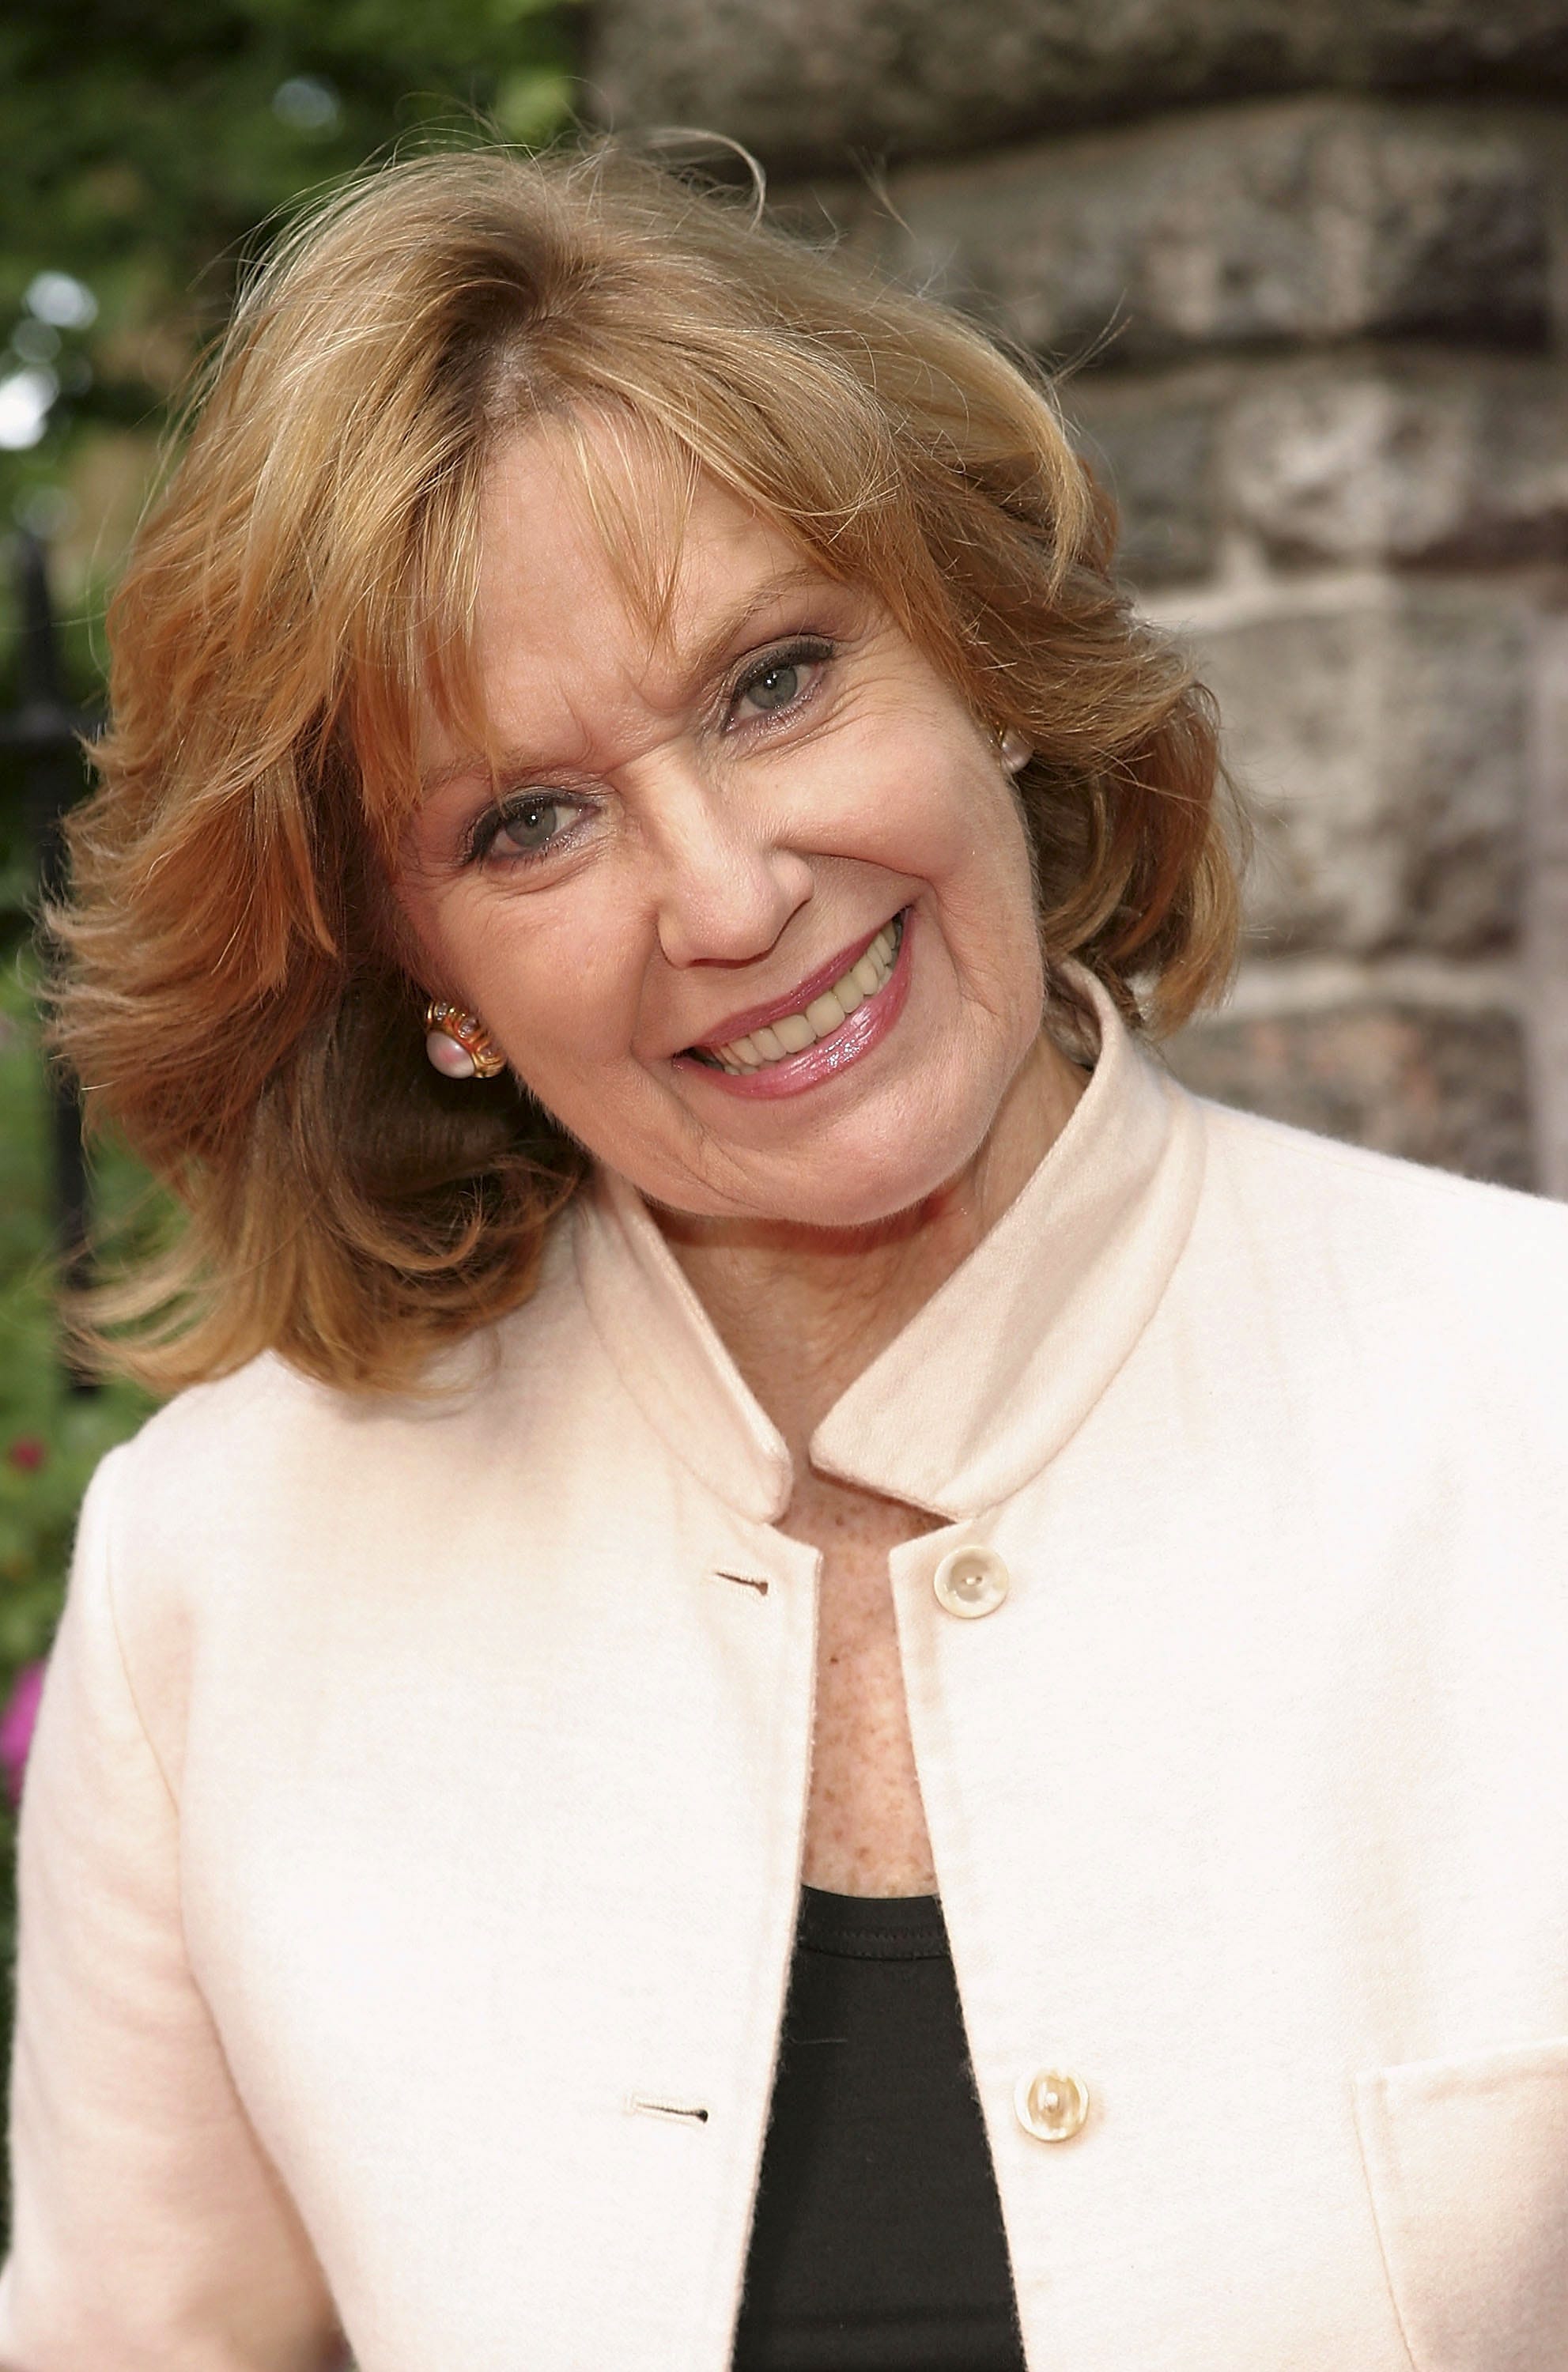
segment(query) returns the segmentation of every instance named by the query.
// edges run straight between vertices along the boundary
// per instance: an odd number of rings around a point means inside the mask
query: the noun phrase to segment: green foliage
[[[29,448],[0,453],[0,511],[45,529],[63,516],[62,486],[74,439],[87,424],[155,425],[201,341],[222,324],[245,262],[264,249],[270,230],[324,184],[376,156],[484,124],[520,143],[543,141],[563,125],[571,104],[574,25],[569,0],[78,0],[74,7],[10,9],[0,22],[0,333],[11,335],[0,374],[41,370],[59,386],[42,438]],[[27,296],[47,273],[68,275],[90,294],[92,319],[39,319]]]
[[[46,1655],[60,1610],[80,1498],[99,1459],[137,1427],[152,1404],[132,1387],[115,1383],[89,1395],[71,1390],[59,1356],[52,1238],[49,1105],[33,997],[25,966],[12,954],[0,968],[0,1701],[8,1696],[19,1667]],[[106,1153],[94,1176],[99,1206],[111,1223],[127,1219],[147,1199],[144,1180],[126,1158]],[[14,1814],[0,1797],[0,2009],[14,1958]],[[5,2217],[4,2181],[0,2173],[0,2227]]]
[[[33,1003],[22,968],[13,961],[0,979],[0,1687],[7,1690],[17,1667],[46,1652],[57,1615],[80,1495],[100,1456],[138,1424],[151,1404],[131,1387],[117,1383],[89,1394],[70,1390],[59,1356],[51,1229],[48,1105]],[[146,1191],[130,1162],[108,1154],[96,1169],[97,1200],[111,1225]]]

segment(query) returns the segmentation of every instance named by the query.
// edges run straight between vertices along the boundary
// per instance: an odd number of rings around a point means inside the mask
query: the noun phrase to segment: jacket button
[[[1048,2143],[1070,2140],[1082,2129],[1089,2114],[1090,2099],[1087,2087],[1073,2075],[1049,2068],[1021,2076],[1015,2091],[1015,2110],[1020,2123],[1032,2136]]]
[[[970,1546],[955,1549],[943,1557],[933,1575],[934,1594],[947,1613],[964,1619],[974,1619],[993,1612],[1005,1601],[1011,1585],[1006,1564],[994,1552],[983,1547]]]

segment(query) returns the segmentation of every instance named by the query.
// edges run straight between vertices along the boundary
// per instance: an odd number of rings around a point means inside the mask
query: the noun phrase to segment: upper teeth
[[[884,985],[890,974],[901,937],[901,915],[883,928],[854,966],[838,982],[801,1010],[786,1016],[736,1041],[707,1050],[727,1072],[743,1075],[798,1052],[842,1027],[850,1015]]]

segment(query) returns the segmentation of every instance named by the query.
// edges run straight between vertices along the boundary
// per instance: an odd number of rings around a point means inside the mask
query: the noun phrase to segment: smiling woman
[[[388,876],[412,864],[422,897],[487,936],[529,885],[507,942],[560,996],[579,987],[591,932],[598,1017],[607,901],[638,881],[645,917],[678,834],[690,908],[726,866],[744,897],[706,955],[743,969],[740,994],[722,995],[682,957],[679,993],[645,980],[634,1049],[648,1094],[678,1084],[645,1060],[670,1026],[694,1041],[894,918],[880,891],[913,878],[887,838],[933,830],[926,734],[939,723],[947,797],[975,802],[1033,868],[1043,946],[1096,970],[1128,1019],[1168,1029],[1229,977],[1236,912],[1207,704],[1171,650],[1134,625],[1110,574],[1111,526],[1043,390],[959,320],[756,224],[750,207],[607,150],[548,167],[485,154],[425,160],[350,191],[278,254],[243,305],[174,483],[134,555],[111,618],[113,730],[98,752],[105,790],[79,824],[61,1036],[99,1121],[122,1129],[187,1199],[192,1224],[172,1260],[107,1297],[120,1357],[165,1388],[235,1365],[269,1344],[332,1383],[405,1383],[433,1349],[528,1294],[541,1228],[583,1172],[581,1120],[603,1084],[549,1062],[538,1014],[505,1050],[533,1095],[460,1096],[419,1068],[418,990],[483,999],[432,949],[413,964],[385,897]],[[794,797],[833,811],[830,885],[784,934],[765,981],[747,976],[803,897],[800,856],[758,853],[754,831]],[[993,727],[1018,736],[1016,808],[986,751]],[[982,971],[1005,960],[990,921],[964,956]],[[693,1134],[714,1093],[686,1079]]]
[[[23,1798],[13,2252],[0,2283],[6,2372],[319,2372],[351,2351],[362,2372],[1486,2372],[1556,2361],[1568,2320],[1568,1634],[1561,1594],[1568,1230],[1562,1212],[1227,1113],[1179,1089],[1151,1043],[1225,987],[1236,948],[1236,880],[1209,703],[1117,589],[1109,520],[1037,377],[954,317],[770,230],[742,203],[607,149],[540,161],[479,153],[399,167],[346,192],[288,243],[252,289],[114,608],[113,718],[62,913],[59,1039],[89,1097],[183,1198],[184,1240],[100,1302],[97,1343],[180,1395],[93,1482]]]

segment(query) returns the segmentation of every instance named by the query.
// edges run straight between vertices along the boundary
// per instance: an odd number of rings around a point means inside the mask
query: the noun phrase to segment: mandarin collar
[[[1067,1441],[1109,1384],[1154,1312],[1183,1247],[1198,1203],[1204,1135],[1197,1105],[1131,1036],[1104,987],[1080,965],[1059,968],[1099,1043],[1093,1074],[1065,1126],[1019,1194],[970,1254],[830,1409],[810,1441],[811,1464],[822,1473],[952,1521],[972,1520],[1021,1489]],[[599,1167],[575,1206],[576,1270],[592,1322],[624,1386],[674,1457],[749,1520],[777,1524],[787,1507],[795,1478],[786,1443],[748,1388],[639,1193],[619,1174]]]

